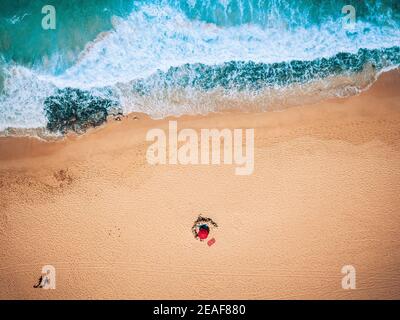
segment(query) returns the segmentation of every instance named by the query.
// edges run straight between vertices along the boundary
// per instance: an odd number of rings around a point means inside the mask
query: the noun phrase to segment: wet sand
[[[250,113],[236,112],[153,120],[141,114],[134,114],[92,130],[81,136],[71,135],[62,140],[47,142],[32,138],[0,137],[0,299],[120,299],[365,299],[400,299],[400,72],[396,70],[383,75],[369,90],[357,96],[296,107],[280,112]],[[146,161],[146,150],[151,143],[145,141],[146,132],[152,128],[167,128],[170,119],[178,121],[178,128],[255,128],[255,166],[253,175],[239,176],[234,174],[235,165],[167,165],[151,166]],[[212,246],[194,239],[191,228],[200,213],[219,224],[212,235],[216,241]],[[44,264],[56,267],[56,290],[34,289]],[[341,267],[352,264],[356,269],[356,290],[342,290]]]

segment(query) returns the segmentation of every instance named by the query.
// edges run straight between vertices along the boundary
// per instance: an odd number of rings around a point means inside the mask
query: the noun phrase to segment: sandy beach
[[[0,137],[0,299],[400,299],[400,90],[400,71],[396,70],[382,75],[370,89],[357,96],[296,107],[278,112],[252,113],[229,112],[154,120],[143,114],[131,114],[120,121],[111,121],[80,136],[72,134],[61,140],[47,141],[25,137]],[[234,165],[149,165],[146,160],[146,132],[152,128],[167,128],[170,119],[176,120],[179,128],[255,128],[254,173],[247,176],[234,175]],[[212,218],[218,225],[213,234],[216,241],[212,247],[193,238],[191,227],[199,214]],[[44,265],[53,265],[56,270],[56,290],[41,290],[34,288]],[[343,276],[341,268],[351,264],[356,270],[356,290],[343,290],[341,284]]]

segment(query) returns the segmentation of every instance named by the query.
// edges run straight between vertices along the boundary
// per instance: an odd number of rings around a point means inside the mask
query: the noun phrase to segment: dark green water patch
[[[51,132],[58,132],[65,133],[68,131],[74,131],[78,133],[85,132],[88,128],[98,126],[107,121],[107,116],[111,114],[122,113],[118,108],[119,104],[117,100],[113,98],[101,97],[94,95],[88,91],[71,88],[59,89],[56,94],[47,98],[44,102],[44,108],[48,120],[47,127]]]

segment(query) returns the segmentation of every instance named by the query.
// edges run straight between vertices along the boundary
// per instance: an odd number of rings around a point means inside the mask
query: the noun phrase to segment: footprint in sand
[[[73,182],[73,178],[71,176],[68,172],[68,169],[64,170],[65,169],[61,169],[53,174],[55,179],[59,182],[60,182],[60,187],[62,187],[65,185],[63,184],[69,185]]]

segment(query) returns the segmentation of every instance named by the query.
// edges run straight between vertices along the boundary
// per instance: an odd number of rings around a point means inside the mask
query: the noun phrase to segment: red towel
[[[210,246],[214,244],[216,240],[214,239],[216,238],[214,238],[210,239],[207,243],[209,247]]]

